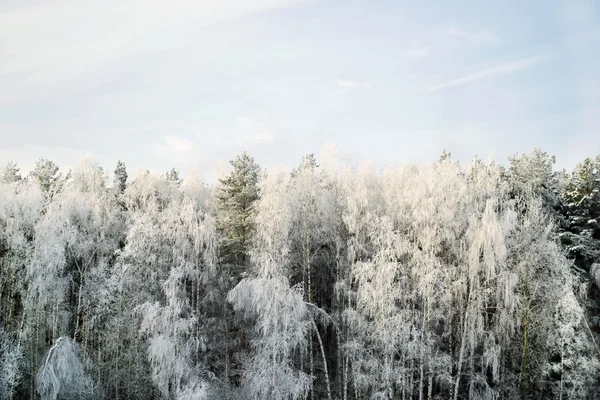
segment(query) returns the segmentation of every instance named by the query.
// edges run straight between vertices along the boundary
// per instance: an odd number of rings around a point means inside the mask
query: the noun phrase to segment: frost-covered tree
[[[23,355],[19,347],[8,335],[4,330],[2,326],[0,326],[0,399],[3,400],[12,398],[15,389],[21,380],[22,374],[21,366]]]
[[[448,318],[456,311],[456,306],[451,304],[456,262],[465,256],[460,241],[466,227],[465,211],[467,187],[457,164],[446,156],[437,163],[419,166],[388,170],[383,178],[383,188],[387,215],[392,218],[395,236],[405,244],[402,256],[397,258],[405,287],[401,312],[411,315],[410,325],[412,330],[419,333],[412,340],[406,341],[407,345],[399,348],[405,359],[403,379],[399,386],[403,392],[417,391],[420,398],[431,398],[434,385],[441,388],[450,386],[450,357],[443,351],[452,335],[452,319]],[[420,304],[416,309],[414,304]]]
[[[61,177],[58,166],[53,161],[43,158],[37,161],[35,167],[30,174],[40,187],[42,191],[46,193],[51,197],[60,187]]]
[[[42,353],[53,340],[60,336],[69,336],[81,344],[83,354],[97,361],[102,360],[102,344],[100,330],[103,326],[103,319],[106,315],[106,306],[111,300],[107,290],[108,268],[121,236],[121,220],[114,216],[120,212],[105,189],[105,179],[101,169],[90,160],[85,160],[64,183],[63,190],[55,195],[45,207],[43,215],[35,225],[33,232],[35,250],[26,266],[25,289],[21,299],[23,307],[22,325],[23,339],[27,338],[28,367],[33,371],[38,368]],[[88,366],[95,370],[102,367],[99,362]]]
[[[128,176],[125,164],[120,160],[118,160],[116,167],[114,171],[114,176],[113,187],[117,189],[117,193],[121,194],[125,191],[127,183]]]
[[[318,160],[308,154],[294,170],[263,174],[247,153],[235,159],[231,175],[211,187],[194,177],[181,183],[177,177],[140,170],[128,183],[123,163],[119,163],[112,189],[100,165],[87,158],[63,179],[53,163],[40,160],[37,172],[22,180],[0,181],[0,397],[19,398],[303,399],[403,399],[595,398],[598,388],[600,328],[598,292],[600,264],[594,250],[597,243],[598,158],[585,160],[570,174],[553,172],[553,158],[540,150],[510,158],[508,168],[477,158],[463,167],[446,153],[437,162],[378,168],[341,162],[329,148]]]
[[[215,201],[217,220],[217,225],[220,239],[218,256],[219,262],[218,272],[221,292],[226,294],[248,273],[249,265],[249,253],[254,231],[255,205],[259,197],[259,181],[261,173],[260,167],[248,153],[244,152],[229,162],[234,169],[227,177],[220,179],[213,190]],[[245,330],[243,321],[239,320],[235,321],[230,305],[223,298],[223,306],[221,310],[221,318],[224,324],[225,336],[221,339],[225,344],[226,350],[224,357],[226,386],[231,381],[239,381],[242,361],[233,353],[238,353],[245,344],[243,339]]]
[[[125,198],[129,215],[129,224],[124,248],[118,252],[115,275],[113,313],[107,322],[117,334],[117,343],[110,347],[113,383],[111,390],[115,397],[150,396],[159,394],[167,398],[192,398],[197,395],[210,396],[219,385],[217,376],[221,373],[220,365],[214,361],[215,355],[223,353],[218,340],[221,326],[215,319],[219,314],[219,285],[216,279],[216,264],[217,244],[216,225],[208,189],[199,183],[184,186],[174,185],[164,177],[142,171],[126,189]]]
[[[175,265],[172,227],[180,221],[179,216],[174,213],[181,201],[181,195],[178,189],[169,184],[164,176],[158,176],[147,171],[140,171],[125,190],[123,198],[128,215],[123,249],[118,250],[111,281],[112,293],[114,297],[106,323],[107,328],[113,335],[105,339],[109,370],[107,372],[110,383],[110,392],[114,398],[127,398],[141,396],[150,397],[160,392],[155,391],[151,375],[151,366],[148,360],[148,342],[139,334],[144,314],[133,311],[144,304],[164,301],[164,293],[162,285],[168,278],[170,270]],[[168,219],[166,215],[173,215],[173,219]],[[171,210],[168,214],[164,210]]]
[[[250,341],[250,354],[245,364],[242,392],[252,399],[301,399],[309,390],[309,376],[297,368],[294,362],[295,358],[306,353],[308,332],[312,327],[309,310],[303,297],[302,286],[290,287],[289,248],[289,236],[291,224],[289,204],[286,200],[286,192],[287,184],[285,175],[273,175],[266,180],[261,189],[262,196],[257,208],[256,231],[251,252],[253,267],[252,276],[244,279],[229,293],[228,299],[233,305],[234,309],[254,321],[254,328]]]
[[[199,399],[207,397],[207,372],[211,367],[202,363],[203,358],[199,354],[207,351],[208,333],[206,324],[207,308],[211,305],[207,298],[209,290],[204,286],[214,278],[216,271],[216,227],[214,219],[203,210],[195,207],[191,199],[184,198],[182,202],[172,202],[164,212],[164,220],[165,239],[171,244],[173,252],[172,264],[167,278],[162,284],[165,302],[148,302],[139,307],[143,315],[141,331],[149,337],[148,357],[152,368],[152,380],[165,398],[182,398],[192,396]]]
[[[593,389],[597,383],[597,374],[600,368],[600,362],[598,358],[598,349],[590,340],[588,331],[585,327],[586,322],[583,307],[576,297],[575,284],[570,277],[566,277],[565,281],[558,295],[558,300],[552,320],[552,326],[548,336],[547,349],[549,359],[543,370],[545,384],[544,391],[548,397],[563,399],[579,398],[581,399],[590,398],[598,393]]]
[[[43,199],[41,191],[34,185],[23,182],[19,185],[0,184],[0,310],[6,329],[13,329],[20,319],[14,319],[19,313],[18,304],[22,302],[27,289],[24,271],[33,256],[35,249],[34,245],[35,227],[42,215]]]
[[[382,205],[378,197],[380,193],[378,181],[372,166],[364,163],[355,175],[347,171],[345,182],[346,203],[344,209],[343,220],[348,232],[347,254],[348,260],[348,272],[338,278],[338,287],[339,295],[347,298],[339,323],[343,336],[341,346],[345,354],[343,387],[342,391],[344,400],[348,395],[348,372],[352,370],[352,380],[355,394],[364,393],[372,376],[365,374],[361,366],[363,358],[369,352],[365,346],[368,325],[368,321],[359,310],[361,305],[357,298],[356,292],[361,290],[361,286],[354,283],[355,268],[373,255],[373,251],[369,248],[369,227],[374,222],[373,218],[382,214],[378,210]]]
[[[219,213],[218,226],[223,236],[221,255],[223,262],[240,266],[244,266],[246,262],[254,223],[254,203],[259,197],[258,181],[260,177],[260,167],[248,153],[244,152],[231,162],[233,170],[229,176],[219,180],[220,184],[216,196],[218,201]],[[237,273],[238,267],[232,273]]]
[[[513,193],[518,196],[531,190],[534,195],[542,198],[545,207],[552,211],[561,208],[560,195],[560,190],[559,175],[552,169],[556,161],[556,157],[543,151],[539,148],[535,148],[530,154],[515,154],[509,158],[509,167],[506,172],[506,178],[510,186]]]
[[[577,266],[589,272],[590,264],[600,261],[600,154],[595,160],[587,158],[576,166],[573,172],[566,177],[562,192],[563,201],[565,205],[568,222],[568,228],[561,234],[561,241],[566,248],[570,258],[574,259]]]
[[[445,148],[442,150],[442,154],[440,156],[439,161],[442,162],[446,160],[450,160],[451,158],[451,152],[448,152]]]
[[[12,162],[8,162],[3,171],[0,181],[8,184],[20,181],[22,178],[16,163]]]
[[[84,399],[96,396],[101,397],[99,393],[94,393],[94,385],[91,379],[85,375],[83,365],[80,358],[78,345],[70,338],[60,336],[55,342],[43,358],[42,364],[36,376],[36,390],[43,400],[56,400],[60,394],[61,398],[76,399]]]
[[[311,154],[303,158],[299,167],[291,172],[291,177],[285,200],[290,203],[289,207],[291,222],[289,237],[290,243],[290,262],[304,289],[305,298],[306,302],[319,308],[329,306],[328,292],[331,292],[329,286],[333,279],[334,271],[330,262],[332,256],[331,252],[336,236],[337,222],[334,208],[334,199],[331,187],[326,184],[326,171],[318,167],[315,157]],[[308,350],[308,368],[311,381],[315,381],[315,360],[312,331],[309,335]],[[328,398],[331,394],[326,357],[318,357],[322,363],[321,367],[324,371]],[[324,342],[318,330],[314,332],[321,348]],[[314,391],[311,384],[310,398],[315,398]]]
[[[182,180],[179,175],[179,172],[174,168],[173,168],[165,174],[166,179],[169,181],[174,183],[178,185],[181,184]]]
[[[584,159],[581,163],[577,164],[572,174],[568,177],[563,189],[563,196],[568,206],[576,212],[580,213],[581,217],[593,219],[600,215],[600,154],[596,159],[588,158]],[[573,215],[572,222],[576,222],[576,215]]]
[[[26,270],[27,288],[26,297],[24,301],[24,324],[23,328],[29,341],[30,365],[31,370],[37,370],[42,354],[47,348],[48,338],[51,343],[60,336],[73,334],[69,330],[71,312],[69,291],[70,287],[70,278],[67,266],[67,244],[73,240],[74,236],[66,215],[62,212],[58,203],[50,203],[47,207],[44,217],[38,222],[35,228],[35,252]]]
[[[35,368],[28,353],[27,336],[31,332],[24,306],[28,297],[29,287],[28,265],[33,261],[36,252],[35,239],[36,226],[42,217],[42,213],[44,201],[41,190],[35,185],[25,181],[21,181],[17,184],[0,184],[0,322],[5,331],[5,338],[9,337],[23,357],[18,365],[19,371],[12,370],[18,366],[11,363],[11,375],[16,374],[22,377],[20,386],[28,386],[32,385],[31,373]],[[19,388],[14,388],[14,394],[23,393]],[[10,390],[6,393],[12,394]]]

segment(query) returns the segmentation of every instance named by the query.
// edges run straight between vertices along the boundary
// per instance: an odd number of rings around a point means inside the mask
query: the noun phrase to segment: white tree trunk
[[[321,352],[324,367],[324,371],[326,383],[327,395],[328,400],[332,399],[331,395],[330,382],[329,378],[327,362],[323,344],[322,340],[314,320],[312,322],[319,344]]]

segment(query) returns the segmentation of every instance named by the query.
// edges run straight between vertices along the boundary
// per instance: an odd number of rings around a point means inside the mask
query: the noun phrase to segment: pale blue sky
[[[477,154],[485,159],[491,153],[501,163],[514,152],[528,152],[536,145],[557,156],[558,167],[572,168],[577,161],[600,152],[600,4],[592,1],[441,1],[227,0],[115,0],[1,0],[0,9],[0,162],[15,160],[27,171],[43,155],[67,169],[83,154],[90,153],[111,171],[119,157],[132,169],[148,167],[161,172],[175,166],[184,174],[193,167],[209,179],[213,169],[247,149],[263,167],[291,167],[307,152],[319,153],[324,144],[334,144],[340,153],[358,160],[372,159],[377,165],[436,160],[444,147],[464,163]]]

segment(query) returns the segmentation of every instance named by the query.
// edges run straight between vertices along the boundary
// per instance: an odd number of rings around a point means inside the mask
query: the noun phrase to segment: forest
[[[465,166],[445,151],[435,162],[381,166],[344,160],[328,147],[318,158],[307,154],[292,170],[265,170],[246,152],[235,157],[227,174],[209,185],[194,177],[183,180],[176,169],[160,175],[143,169],[133,173],[120,161],[108,172],[88,157],[70,171],[61,171],[53,161],[41,158],[31,172],[23,177],[16,163],[9,163],[0,174],[0,399],[330,400],[535,399],[594,399],[600,389],[600,154],[582,160],[572,171],[556,170],[554,157],[538,148],[529,153],[512,155],[505,164],[476,157]]]

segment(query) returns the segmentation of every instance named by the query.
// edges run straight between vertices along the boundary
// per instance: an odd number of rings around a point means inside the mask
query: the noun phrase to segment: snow
[[[508,172],[492,161],[477,160],[464,167],[449,158],[434,163],[388,167],[379,171],[369,162],[355,167],[330,159],[322,166],[309,156],[293,172],[273,171],[263,175],[249,155],[238,159],[234,173],[215,187],[175,182],[176,170],[165,176],[142,171],[120,191],[108,187],[103,171],[92,161],[86,160],[67,178],[49,182],[26,181],[0,185],[0,320],[7,325],[0,327],[0,393],[27,393],[33,387],[44,398],[147,398],[198,399],[417,398],[513,398],[524,393],[523,379],[536,380],[529,397],[584,398],[597,388],[594,383],[600,369],[594,337],[585,329],[587,282],[582,283],[558,242],[546,190],[552,177],[551,159],[538,149],[531,155],[513,158]],[[573,236],[571,251],[589,250],[588,240],[568,231],[557,236]],[[591,265],[590,280],[600,284],[600,263]]]

